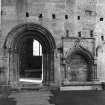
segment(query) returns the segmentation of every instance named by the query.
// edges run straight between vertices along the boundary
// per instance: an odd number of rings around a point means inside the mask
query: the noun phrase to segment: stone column
[[[91,80],[94,81],[95,79],[95,68],[93,63],[92,68],[92,73]]]
[[[8,53],[8,84],[10,84],[10,50]]]
[[[13,65],[13,77],[14,87],[16,87],[16,85],[17,79],[16,81],[17,75],[17,58],[16,54],[17,56],[16,52],[14,52]]]
[[[19,65],[20,67],[19,62],[19,53],[17,53],[17,84],[19,87],[19,83],[20,73]]]
[[[50,78],[51,74],[50,76],[51,66],[51,54],[49,52],[47,55],[47,82],[49,86],[50,84]]]
[[[93,76],[92,80],[95,81],[99,80],[97,78],[97,66],[96,62],[94,62],[93,67]]]
[[[50,69],[50,84],[53,84],[54,82],[54,53],[53,51],[50,55],[50,62],[51,60],[50,64],[51,62]]]
[[[46,53],[43,53],[43,83],[46,84],[47,77],[46,79],[47,75],[47,65],[46,67],[47,61],[47,57]]]
[[[67,64],[65,64],[65,82],[69,83],[67,82],[69,82],[68,74],[69,76],[68,71]]]
[[[87,76],[88,80],[86,81],[93,81],[93,78],[94,70],[92,62],[88,61],[88,67]]]
[[[17,58],[17,52],[14,50],[10,49],[9,54],[9,79],[8,83],[9,81],[9,85],[10,83],[13,88],[17,86],[17,82],[18,80],[17,79],[18,75],[17,71],[18,67],[18,63],[17,65],[18,59],[17,60],[18,56]]]
[[[95,78],[94,78],[96,82],[98,80],[97,75],[97,64],[94,65],[95,69]]]
[[[9,58],[2,56],[0,58],[0,83],[3,84],[7,84],[8,82],[8,72],[7,68],[8,64],[7,66],[7,59]]]
[[[8,52],[10,53],[9,56],[10,56],[9,65],[9,81],[13,88],[13,51]]]
[[[14,54],[14,58],[13,69],[14,67],[13,71],[13,75],[14,79],[13,78],[14,83],[14,87],[16,87],[17,88],[19,80],[19,71],[18,66],[19,66],[18,61],[19,59],[18,58],[18,54],[15,50]]]
[[[64,80],[63,81],[68,83],[69,81],[68,76],[68,72],[67,63],[64,59],[62,62],[61,60],[61,66],[63,63],[63,66],[62,66],[64,69]],[[62,59],[63,58],[59,59],[62,60]]]
[[[97,64],[95,62],[95,60],[93,64],[91,64],[93,62],[90,62],[90,65],[91,67],[92,65],[91,69],[92,67],[91,73],[90,71],[91,75],[91,79],[89,80],[96,81],[97,81]]]

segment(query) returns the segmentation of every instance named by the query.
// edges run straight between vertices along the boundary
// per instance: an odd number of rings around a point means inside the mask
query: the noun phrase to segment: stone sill
[[[63,81],[62,86],[84,86],[97,85],[101,85],[102,83],[98,81],[90,81],[88,82],[64,82]]]

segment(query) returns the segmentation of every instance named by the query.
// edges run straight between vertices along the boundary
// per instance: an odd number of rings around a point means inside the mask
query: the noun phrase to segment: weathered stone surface
[[[59,49],[57,49],[62,47],[62,42],[61,38],[67,36],[67,29],[68,31],[69,37],[75,37],[79,38],[84,37],[89,39],[90,37],[95,38],[95,45],[89,40],[85,40],[82,45],[83,48],[91,52],[95,52],[95,54],[93,58],[98,62],[97,67],[98,71],[97,74],[102,81],[105,81],[104,75],[99,75],[98,73],[101,72],[101,74],[105,74],[104,66],[102,66],[102,64],[104,65],[104,60],[101,59],[102,56],[104,56],[104,50],[101,52],[97,51],[99,45],[100,46],[105,50],[104,41],[101,36],[105,37],[105,28],[104,30],[105,24],[104,25],[105,18],[105,12],[104,14],[105,8],[105,1],[103,0],[2,0],[1,9],[1,13],[0,31],[1,29],[0,38],[0,56],[4,56],[4,54],[7,58],[8,52],[8,51],[4,49],[4,44],[6,40],[6,38],[9,32],[15,27],[20,24],[26,23],[29,22],[39,24],[45,27],[52,35],[56,43],[56,49],[56,54],[59,55]],[[64,69],[62,65],[59,63],[63,60],[60,57],[56,59],[55,55],[54,57],[55,73],[54,75],[56,79],[57,84],[59,80],[57,80],[60,77],[56,78],[58,77],[60,69],[62,72]],[[1,66],[3,62],[3,65],[6,70],[6,75],[8,75],[8,70],[9,66],[7,65],[12,62],[10,61],[5,62],[5,60],[1,62]],[[72,42],[72,40],[70,43],[66,43],[67,48],[64,46],[63,50],[68,49],[73,47]],[[11,78],[13,81],[13,72],[10,72]],[[91,30],[93,32],[93,36],[89,35]],[[97,56],[96,55],[96,51],[100,53],[102,53]],[[78,32],[81,32],[81,37],[79,37]],[[65,15],[69,16],[66,20]],[[54,19],[53,14],[55,14],[55,18]],[[14,65],[17,66],[15,61]],[[41,13],[42,17],[39,17]],[[9,68],[11,69],[16,69],[14,68]],[[9,77],[7,76],[7,80]]]

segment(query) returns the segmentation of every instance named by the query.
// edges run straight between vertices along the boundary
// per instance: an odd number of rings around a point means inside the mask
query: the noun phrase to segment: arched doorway
[[[28,39],[23,43],[22,49],[21,47],[20,58],[20,65],[19,72],[20,78],[19,80],[23,82],[28,82],[41,83],[43,80],[43,59],[42,61],[43,57],[42,51],[42,47],[40,43],[40,42],[32,38]]]
[[[68,81],[73,82],[86,82],[91,81],[93,77],[92,77],[94,69],[94,60],[92,54],[87,50],[81,47],[73,49],[67,57],[66,59],[67,67],[67,75]]]
[[[68,62],[68,69],[69,67],[68,71],[70,68],[70,71],[68,75],[69,81],[81,81],[79,82],[83,81],[81,82],[86,82],[88,77],[87,78],[88,66],[89,66],[87,60],[86,62],[86,58],[85,60],[84,57],[78,54],[73,54],[71,58],[71,62]]]
[[[36,71],[33,69],[42,69],[41,71],[43,75],[42,78],[41,77],[41,73],[38,75],[42,80],[43,84],[48,84],[54,82],[54,50],[56,47],[55,41],[53,37],[49,31],[45,28],[40,25],[32,23],[25,23],[27,24],[22,24],[17,26],[11,30],[6,39],[4,44],[4,48],[5,48],[9,56],[8,55],[9,61],[9,79],[8,81],[14,86],[18,85],[19,81],[19,78],[24,77],[37,77],[35,73]],[[42,48],[42,52],[41,52],[43,56],[41,58],[40,56],[36,57],[33,54],[33,41],[37,41],[41,46]],[[40,63],[39,67],[38,64],[39,63]],[[38,60],[38,63],[37,62]],[[38,66],[35,66],[36,65]]]

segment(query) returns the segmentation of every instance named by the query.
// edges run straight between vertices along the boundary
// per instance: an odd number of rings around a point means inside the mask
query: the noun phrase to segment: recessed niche
[[[68,15],[65,15],[65,19],[68,19]]]
[[[101,16],[100,21],[103,21],[103,18]]]
[[[104,36],[102,34],[101,39],[102,40],[104,40]]]
[[[81,37],[81,32],[82,31],[78,32],[78,37]]]
[[[52,19],[56,19],[56,15],[54,14],[52,14]]]
[[[26,17],[29,17],[29,12],[26,12]]]
[[[69,37],[69,30],[66,30],[66,37]]]
[[[43,18],[42,12],[40,15],[39,13],[39,19]]]
[[[91,16],[92,15],[92,11],[90,10],[85,10],[85,14]]]
[[[80,16],[78,16],[77,19],[80,20]]]
[[[90,30],[90,37],[93,37],[93,30]]]

